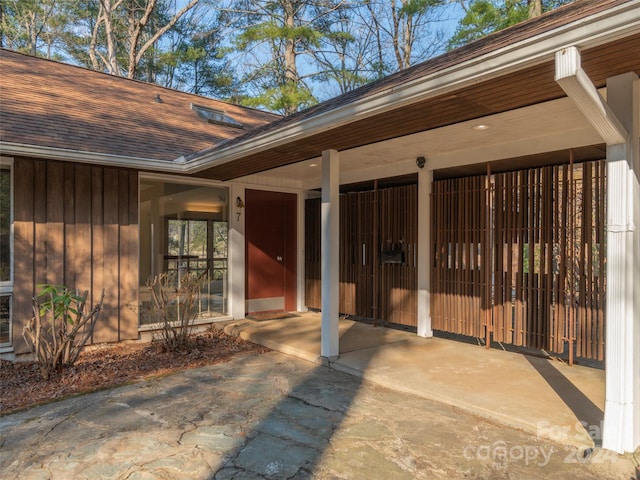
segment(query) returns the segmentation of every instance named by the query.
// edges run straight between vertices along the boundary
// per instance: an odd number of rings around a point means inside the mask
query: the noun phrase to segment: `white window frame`
[[[0,343],[0,353],[13,351],[12,342],[13,335],[12,326],[13,307],[14,275],[14,192],[14,165],[13,158],[0,156],[0,167],[4,168],[8,166],[10,174],[10,237],[9,241],[10,249],[10,272],[8,281],[0,281],[0,296],[4,297],[6,296],[10,297],[9,337],[9,342]]]
[[[190,185],[202,187],[224,188],[227,190],[229,202],[231,198],[232,189],[230,184],[225,182],[197,177],[186,177],[177,175],[149,172],[140,172],[138,176],[138,207],[140,206],[140,185],[144,180],[152,181]],[[229,286],[231,281],[230,272],[230,246],[228,243],[227,248],[227,293],[226,306],[227,313],[222,316],[198,318],[193,322],[193,325],[206,325],[219,322],[227,321],[233,318],[230,313],[231,306]],[[138,317],[138,332],[146,332],[156,330],[162,327],[160,324],[140,324],[140,314]],[[228,234],[230,236],[232,211],[230,202],[227,213]],[[140,250],[142,246],[140,242],[140,236],[138,233],[138,266],[140,262]],[[138,226],[141,226],[140,209],[138,208]]]

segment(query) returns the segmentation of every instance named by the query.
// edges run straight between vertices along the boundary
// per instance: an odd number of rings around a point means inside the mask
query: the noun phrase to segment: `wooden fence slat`
[[[492,248],[493,252],[492,271],[492,278],[494,283],[493,294],[493,341],[505,342],[504,333],[503,314],[503,245],[504,195],[503,175],[495,175],[494,186],[494,207],[493,235]]]
[[[591,281],[593,269],[592,234],[592,215],[593,211],[592,198],[593,189],[592,174],[592,163],[586,163],[583,167],[584,174],[582,183],[583,199],[582,214],[583,236],[584,240],[581,246],[584,249],[585,271],[583,279],[582,291],[585,328],[585,352],[588,352],[589,358],[594,356],[595,337],[593,339],[592,318],[592,304],[591,299],[593,291]]]
[[[564,165],[562,172],[562,182],[561,221],[560,256],[559,277],[558,281],[559,285],[559,314],[563,324],[562,327],[563,339],[572,342],[571,334],[572,334],[569,323],[569,310],[567,307],[567,283],[568,279],[567,274],[567,255],[563,253],[566,252],[568,247],[568,237],[569,233],[568,226],[570,212],[569,211],[569,196],[570,188],[568,174],[568,166]]]
[[[516,202],[517,214],[516,239],[517,245],[516,254],[517,260],[515,294],[516,299],[515,302],[515,345],[521,346],[524,342],[523,310],[523,277],[524,255],[524,249],[525,241],[523,233],[524,229],[524,198],[525,200],[524,187],[525,183],[524,178],[524,171],[519,171],[517,178],[517,197]]]
[[[506,272],[504,286],[504,296],[503,311],[505,327],[505,342],[514,343],[513,316],[513,300],[512,296],[513,284],[514,231],[513,233],[514,215],[514,199],[513,191],[514,187],[513,183],[514,177],[514,173],[509,173],[505,175],[506,184],[505,191],[506,219],[504,241],[506,245]]]
[[[545,287],[545,291],[543,330],[542,345],[550,349],[552,348],[552,336],[551,327],[552,323],[553,297],[553,289],[554,285],[553,278],[553,261],[554,229],[554,212],[553,208],[555,203],[553,200],[553,187],[554,183],[553,176],[553,167],[546,167],[544,171],[546,172],[546,177],[544,187],[544,197],[546,217],[545,254]]]

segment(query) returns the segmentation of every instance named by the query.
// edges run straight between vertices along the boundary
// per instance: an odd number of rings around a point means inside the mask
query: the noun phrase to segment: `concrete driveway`
[[[72,398],[0,418],[0,470],[3,479],[296,479],[310,478],[327,479],[539,478],[568,479],[637,478],[631,456],[617,456],[601,450],[584,451],[559,444],[516,429],[506,427],[439,402],[381,387],[361,378],[277,352],[238,356],[229,363],[214,365],[132,385]]]

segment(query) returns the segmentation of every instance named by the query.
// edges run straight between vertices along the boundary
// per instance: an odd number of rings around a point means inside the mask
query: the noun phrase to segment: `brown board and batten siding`
[[[56,284],[89,291],[91,305],[97,302],[103,288],[105,292],[104,308],[96,325],[93,338],[94,343],[119,341],[138,338],[138,322],[136,306],[138,302],[138,172],[135,170],[23,158],[15,158],[14,163],[15,198],[14,203],[14,255],[13,342],[16,353],[24,353],[27,349],[22,339],[21,334],[25,321],[32,316],[32,298],[41,283]]]

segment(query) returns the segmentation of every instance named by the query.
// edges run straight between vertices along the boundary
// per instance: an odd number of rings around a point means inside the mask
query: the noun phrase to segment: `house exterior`
[[[622,453],[640,446],[640,81],[640,0],[578,1],[286,118],[6,51],[0,51],[0,184],[2,188],[0,296],[0,349],[17,354],[26,351],[20,333],[39,283],[58,283],[107,294],[102,325],[95,331],[94,343],[135,339],[150,327],[135,308],[145,302],[145,281],[157,272],[189,270],[210,272],[200,303],[202,321],[243,317],[250,311],[321,309],[323,357],[338,356],[338,313],[404,323],[426,338],[439,330],[502,342],[603,361],[606,365],[606,399],[603,446]]]

